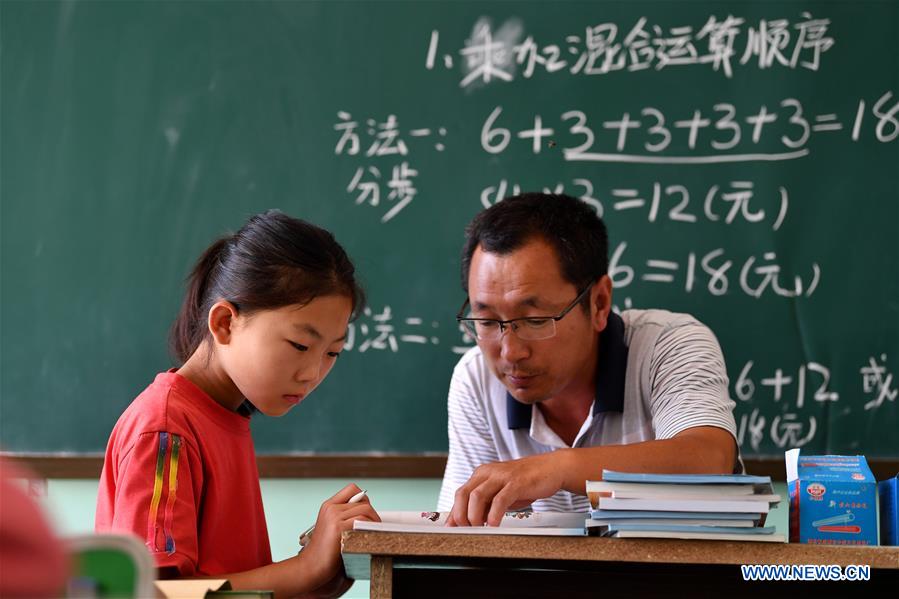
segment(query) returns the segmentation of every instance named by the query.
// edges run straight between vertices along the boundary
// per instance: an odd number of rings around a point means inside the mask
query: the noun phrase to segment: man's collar
[[[596,393],[593,408],[593,415],[602,412],[623,412],[625,380],[627,364],[628,348],[624,339],[624,325],[622,317],[610,311],[607,321],[607,327],[599,334],[599,348],[596,370]],[[509,429],[530,428],[533,406],[519,402],[507,391],[507,420]]]

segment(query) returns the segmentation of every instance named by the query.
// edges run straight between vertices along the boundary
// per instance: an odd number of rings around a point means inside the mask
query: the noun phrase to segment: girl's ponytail
[[[187,280],[187,290],[177,317],[171,328],[169,336],[169,351],[182,365],[193,354],[205,337],[206,319],[205,306],[211,279],[214,278],[214,270],[220,266],[223,254],[231,236],[226,236],[215,241],[200,257]]]
[[[362,289],[356,280],[354,266],[344,250],[329,232],[303,220],[292,218],[276,209],[253,216],[236,234],[221,238],[209,247],[197,262],[187,282],[187,291],[179,313],[170,331],[169,346],[173,357],[183,365],[209,336],[207,321],[209,310],[219,300],[228,300],[245,316],[260,310],[274,309],[289,305],[304,305],[317,297],[335,294],[351,299],[353,315],[362,309],[365,299]]]

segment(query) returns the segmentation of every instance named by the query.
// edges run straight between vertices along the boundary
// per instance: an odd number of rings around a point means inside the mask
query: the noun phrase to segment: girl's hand
[[[372,507],[367,496],[355,503],[347,504],[348,500],[362,490],[356,484],[349,484],[322,504],[315,525],[314,532],[305,548],[300,553],[306,571],[315,588],[331,581],[342,571],[342,562],[340,554],[340,538],[343,531],[352,530],[354,520],[380,521],[379,516]]]

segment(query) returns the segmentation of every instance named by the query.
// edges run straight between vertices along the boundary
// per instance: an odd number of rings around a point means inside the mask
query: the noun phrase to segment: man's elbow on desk
[[[678,452],[682,455],[686,473],[703,474],[729,474],[733,473],[736,462],[737,451],[735,438],[727,430],[712,426],[703,426],[687,429],[674,436],[671,440],[679,443]]]

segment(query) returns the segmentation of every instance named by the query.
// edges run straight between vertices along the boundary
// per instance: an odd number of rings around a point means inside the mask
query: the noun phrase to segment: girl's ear
[[[208,317],[208,328],[216,344],[221,345],[229,345],[233,330],[233,326],[238,314],[236,307],[230,302],[224,300],[220,300],[213,305],[210,309]]]
[[[610,277],[604,274],[594,285],[590,292],[591,318],[591,323],[595,331],[602,332],[605,328],[607,324],[608,315],[611,309],[612,301],[612,285]]]

